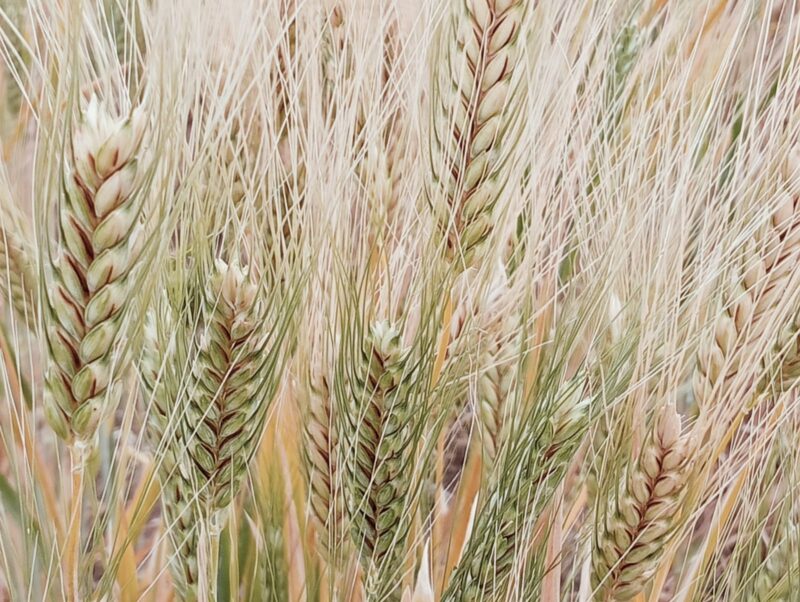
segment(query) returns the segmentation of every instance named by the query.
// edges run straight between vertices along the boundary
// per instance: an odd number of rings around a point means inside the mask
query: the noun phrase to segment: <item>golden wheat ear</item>
[[[519,108],[521,93],[514,85],[513,77],[521,62],[523,40],[520,32],[528,9],[526,0],[466,0],[452,3],[451,12],[442,25],[439,51],[443,54],[435,58],[431,104],[431,121],[428,142],[430,175],[426,183],[426,197],[439,233],[446,239],[446,254],[450,259],[470,265],[474,263],[491,231],[496,217],[493,212],[507,184],[515,141],[512,135],[513,119]]]
[[[144,198],[141,190],[146,171],[140,163],[140,148],[147,121],[145,112],[140,108],[123,118],[113,117],[97,98],[93,97],[73,132],[65,158],[62,193],[58,209],[58,239],[51,265],[45,262],[46,300],[44,311],[45,329],[50,359],[46,380],[45,413],[51,426],[60,437],[70,442],[91,440],[99,423],[117,405],[120,364],[119,353],[125,340],[126,326],[143,239],[140,217]]]
[[[673,405],[667,404],[660,409],[652,429],[642,448],[638,459],[628,466],[618,486],[609,491],[607,502],[598,506],[598,521],[592,559],[594,585],[601,600],[630,600],[643,590],[659,566],[659,561],[676,530],[692,464],[692,436],[681,432],[681,419]]]

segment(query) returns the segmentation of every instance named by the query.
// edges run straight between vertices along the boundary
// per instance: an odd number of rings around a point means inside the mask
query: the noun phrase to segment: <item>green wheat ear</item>
[[[408,497],[415,454],[411,415],[413,396],[409,394],[410,375],[407,351],[403,348],[400,331],[388,321],[377,321],[371,324],[349,367],[347,383],[336,400],[339,410],[341,455],[344,461],[343,489],[353,542],[366,574],[367,595],[395,596],[399,594],[396,582],[386,586],[387,575],[397,575],[401,573],[408,513],[405,503]]]
[[[175,553],[172,564],[173,577],[183,595],[191,599],[198,595],[202,566],[200,554],[213,554],[214,539],[224,524],[224,511],[238,493],[262,434],[268,409],[276,388],[277,328],[270,325],[260,284],[247,267],[216,260],[204,288],[187,288],[179,300],[161,299],[148,328],[141,370],[145,386],[152,398],[149,427],[151,444],[160,463],[164,510]],[[194,312],[196,294],[201,295],[197,316]]]
[[[91,440],[100,421],[116,407],[119,396],[119,376],[124,370],[121,353],[127,337],[128,320],[143,243],[142,208],[144,201],[143,186],[146,170],[141,164],[141,145],[148,118],[140,107],[124,118],[113,117],[94,96],[74,130],[63,161],[65,165],[58,209],[58,237],[50,262],[44,261],[46,296],[44,309],[45,331],[50,360],[46,379],[45,414],[55,433],[69,442]]]

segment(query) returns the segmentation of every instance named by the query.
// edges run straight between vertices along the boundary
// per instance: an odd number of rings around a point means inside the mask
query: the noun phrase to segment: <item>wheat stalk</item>
[[[667,404],[660,409],[652,429],[641,450],[638,459],[628,466],[618,486],[610,491],[607,498],[601,498],[596,509],[598,519],[592,559],[594,584],[602,600],[628,600],[643,590],[656,571],[660,559],[676,530],[692,463],[692,435],[681,435],[681,419],[673,405]]]
[[[94,96],[74,132],[67,155],[58,215],[60,236],[51,265],[45,264],[46,284],[45,329],[50,359],[46,380],[45,414],[55,433],[69,442],[90,442],[99,423],[115,406],[119,396],[118,375],[124,368],[120,359],[121,344],[125,341],[125,324],[134,288],[136,270],[143,242],[141,216],[143,201],[142,187],[145,171],[140,164],[140,145],[146,125],[146,113],[139,107],[128,118],[114,119]]]
[[[430,178],[426,185],[426,196],[438,230],[446,239],[446,256],[461,260],[468,266],[474,263],[482,245],[491,232],[496,217],[492,214],[509,179],[509,158],[514,142],[510,132],[521,95],[511,81],[520,64],[522,40],[520,33],[528,3],[524,0],[461,0],[452,4],[452,13],[445,19],[441,32],[441,56],[436,58],[432,84],[431,121],[428,141]]]

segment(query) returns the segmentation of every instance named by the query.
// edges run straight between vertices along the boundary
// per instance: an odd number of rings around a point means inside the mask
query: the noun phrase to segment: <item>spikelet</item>
[[[495,219],[492,213],[508,180],[509,152],[515,145],[509,134],[516,105],[522,96],[513,86],[512,77],[520,62],[522,40],[520,34],[528,3],[524,0],[460,0],[452,4],[452,12],[442,26],[440,56],[436,58],[432,87],[428,166],[432,174],[426,185],[426,197],[439,232],[446,238],[447,258],[463,260],[467,267],[472,264],[490,233]]]
[[[773,320],[777,319],[780,305],[796,286],[795,266],[800,256],[800,196],[789,187],[784,187],[779,194],[775,209],[769,219],[747,246],[742,268],[728,295],[731,301],[718,317],[714,327],[713,338],[700,348],[693,378],[693,390],[698,404],[708,403],[714,393],[724,399],[730,382],[736,375],[742,359],[746,357],[753,344],[758,342]],[[793,316],[788,316],[776,342],[778,353],[787,355],[779,364],[783,362],[784,380],[791,380],[794,372],[795,360],[791,347],[797,348]],[[793,153],[783,172],[786,180],[797,171],[797,153]],[[769,357],[764,360],[770,363],[773,358]]]
[[[0,293],[5,301],[9,303],[17,315],[29,328],[33,328],[36,321],[37,303],[37,289],[35,277],[36,272],[33,257],[33,251],[24,227],[24,222],[15,207],[4,171],[0,168]]]
[[[341,432],[342,456],[345,462],[344,491],[353,541],[367,575],[366,584],[368,596],[386,596],[379,582],[384,575],[400,575],[404,533],[408,510],[403,502],[410,484],[409,474],[413,469],[413,449],[410,428],[411,408],[403,386],[407,365],[399,331],[389,322],[379,321],[372,324],[361,349],[361,356],[351,370],[347,387],[348,399],[337,400],[341,409],[342,428]]]
[[[94,96],[75,131],[66,157],[63,190],[58,209],[59,237],[50,263],[44,261],[48,298],[44,308],[45,329],[50,358],[46,381],[45,414],[54,431],[67,442],[91,440],[99,423],[117,404],[119,376],[123,369],[119,352],[126,339],[126,326],[143,239],[141,220],[143,201],[142,187],[145,171],[140,163],[140,146],[146,123],[144,112],[139,108],[127,118],[113,118]]]
[[[657,569],[661,556],[676,530],[691,466],[691,436],[681,436],[681,420],[673,405],[669,404],[662,407],[635,463],[631,464],[616,488],[609,492],[607,499],[600,498],[596,510],[598,516],[592,558],[593,584],[597,592],[597,600],[629,600],[642,591]]]

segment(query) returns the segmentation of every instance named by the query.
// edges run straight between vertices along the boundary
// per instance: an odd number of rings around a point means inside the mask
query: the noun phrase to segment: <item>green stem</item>
[[[199,594],[200,602],[216,602],[217,598],[220,538],[221,530],[221,524],[220,517],[213,511],[206,511],[203,521],[200,545],[203,549],[203,561],[200,583],[207,579],[207,586]]]
[[[79,581],[81,530],[84,480],[88,451],[77,444],[71,448],[72,489],[68,527],[64,557],[64,574],[66,594],[66,599],[70,602],[77,602],[80,598]]]

